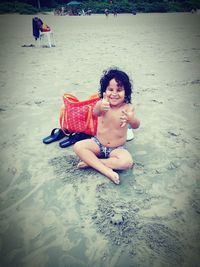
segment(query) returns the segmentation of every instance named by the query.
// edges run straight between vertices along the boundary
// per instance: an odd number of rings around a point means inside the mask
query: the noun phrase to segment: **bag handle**
[[[87,118],[86,125],[85,129],[87,129],[91,120],[92,112],[92,107],[90,106],[88,106],[88,114]]]
[[[67,121],[65,120],[64,113],[64,106],[63,106],[60,111],[60,124],[61,128],[65,135],[69,135],[71,133],[67,130],[69,129],[65,129],[63,126],[65,121],[66,125],[67,125]]]

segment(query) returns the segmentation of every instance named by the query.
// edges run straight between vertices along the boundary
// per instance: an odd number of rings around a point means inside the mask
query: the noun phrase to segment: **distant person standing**
[[[115,6],[113,9],[113,14],[115,18],[117,15],[117,8]]]
[[[104,12],[106,16],[107,18],[109,14],[109,13],[108,9],[105,9]]]
[[[65,15],[65,9],[63,5],[61,8],[61,11],[60,15],[63,16]]]
[[[134,9],[132,9],[132,14],[135,15],[136,15],[136,10]]]

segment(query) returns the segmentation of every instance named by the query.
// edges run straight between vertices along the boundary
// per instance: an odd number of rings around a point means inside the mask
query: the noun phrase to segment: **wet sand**
[[[200,16],[196,14],[181,13],[171,14],[146,14],[109,16],[97,15],[81,17],[61,17],[50,14],[40,16],[54,31],[56,47],[50,48],[39,48],[32,37],[32,16],[22,15],[0,15],[1,38],[0,47],[0,120],[1,132],[0,147],[1,155],[0,168],[1,172],[0,185],[0,236],[1,266],[28,267],[122,267],[176,266],[187,267],[200,267],[200,154],[200,93],[199,89],[200,79]],[[62,149],[57,142],[47,145],[42,144],[42,139],[49,134],[52,129],[59,126],[59,113],[64,92],[72,93],[82,100],[98,90],[100,77],[103,70],[111,66],[117,66],[124,70],[132,77],[134,85],[133,101],[138,117],[141,121],[141,127],[134,131],[135,139],[126,144],[134,159],[136,165],[131,170],[120,172],[121,186],[116,186],[102,175],[91,169],[79,170],[76,167],[78,160],[71,147]],[[32,44],[36,47],[22,47]]]

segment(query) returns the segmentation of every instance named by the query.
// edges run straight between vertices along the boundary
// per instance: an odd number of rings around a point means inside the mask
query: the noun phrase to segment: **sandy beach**
[[[116,17],[111,15],[107,18],[103,15],[82,16],[78,17],[46,15],[37,15],[54,30],[55,47],[50,48],[39,47],[32,35],[32,15],[0,15],[0,125],[1,129],[0,148],[1,153],[0,168],[0,266],[5,267],[148,267],[200,267],[200,89],[200,15],[187,13],[172,13],[170,14],[120,14]],[[126,143],[136,163],[133,169],[119,172],[121,183],[118,187],[93,169],[77,170],[78,159],[71,148],[59,148],[59,141],[46,146],[41,140],[50,134],[52,129],[59,126],[59,115],[64,92],[72,93],[80,99],[85,99],[92,94],[97,92],[102,71],[111,66],[118,66],[132,77],[134,87],[133,100],[137,115],[141,122],[140,128],[134,131],[135,139]],[[28,47],[31,43],[36,47]]]

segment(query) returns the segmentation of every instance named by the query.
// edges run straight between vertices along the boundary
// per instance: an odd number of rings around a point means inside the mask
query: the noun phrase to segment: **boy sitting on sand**
[[[77,142],[74,146],[74,152],[79,156],[81,160],[78,165],[79,168],[91,167],[97,170],[112,180],[115,184],[119,184],[120,181],[118,173],[112,170],[125,170],[132,167],[133,163],[132,157],[125,147],[128,123],[133,129],[139,128],[140,122],[136,117],[134,109],[131,103],[132,86],[129,78],[127,74],[117,68],[113,68],[103,72],[105,74],[101,77],[100,84],[100,89],[99,91],[101,99],[96,104],[93,111],[93,114],[98,117],[98,122],[97,133],[95,137]]]

